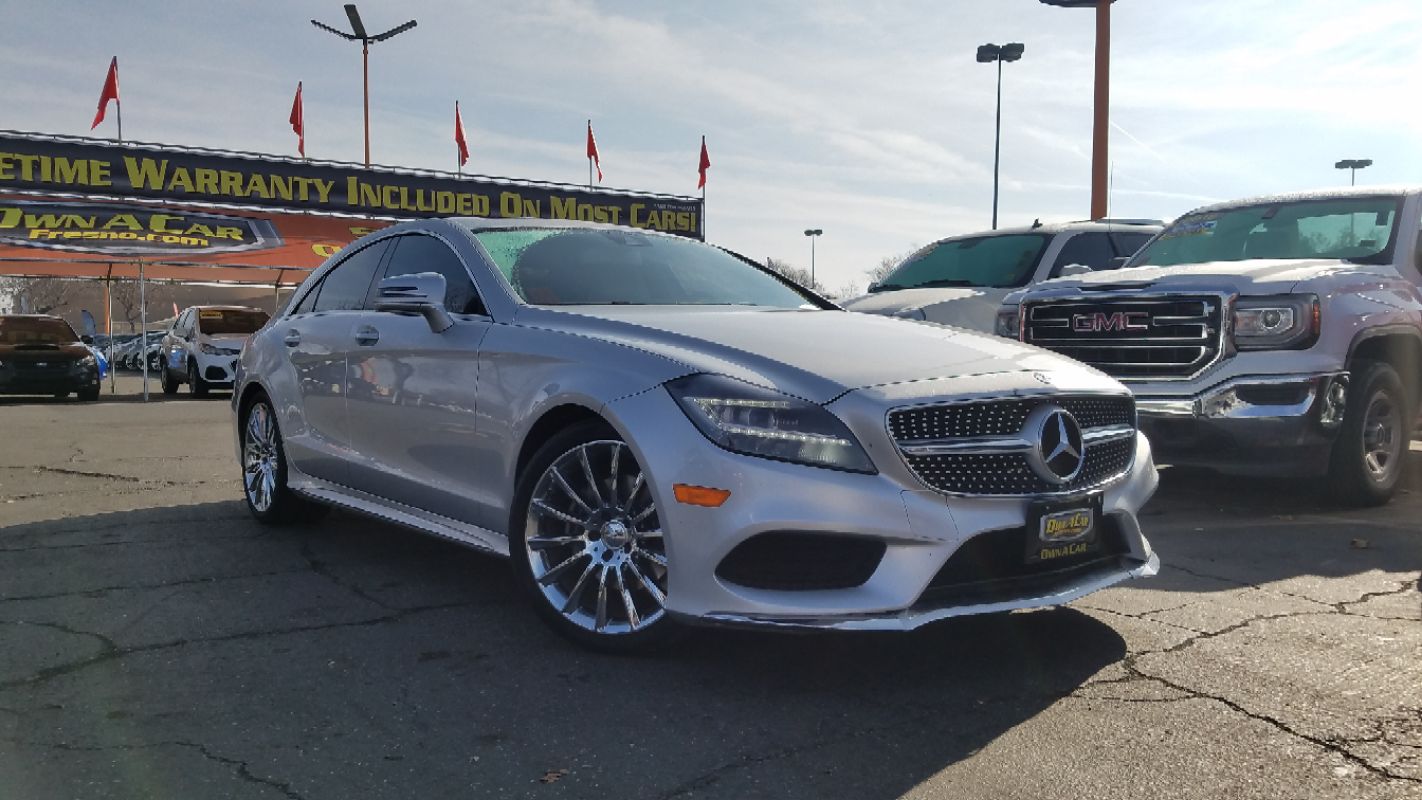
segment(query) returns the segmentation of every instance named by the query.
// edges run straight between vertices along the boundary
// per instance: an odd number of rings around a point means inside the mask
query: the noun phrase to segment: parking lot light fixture
[[[822,229],[806,229],[803,234],[811,240],[811,285],[809,288],[813,291],[815,287],[815,239],[824,233]]]
[[[354,4],[345,4],[344,9],[352,28],[351,34],[312,19],[313,26],[349,41],[358,41],[362,42],[363,80],[364,163],[368,168],[371,163],[370,148],[368,59],[369,45],[390,39],[416,26],[418,22],[413,19],[382,33],[372,35],[368,33]]]
[[[992,220],[992,229],[996,230],[998,226],[998,212],[999,182],[1002,80],[1002,63],[1020,60],[1025,50],[1025,45],[1021,43],[1010,43],[1003,45],[989,43],[977,47],[976,60],[980,63],[997,63],[997,80],[994,153]]]
[[[1372,159],[1346,159],[1335,162],[1335,168],[1342,170],[1346,169],[1350,170],[1350,186],[1356,185],[1356,174],[1357,170],[1367,168],[1373,164]]]

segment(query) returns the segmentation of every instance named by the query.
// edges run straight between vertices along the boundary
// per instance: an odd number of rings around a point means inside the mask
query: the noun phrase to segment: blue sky
[[[1001,216],[1003,225],[1086,217],[1089,203],[1093,14],[1044,6],[1036,0],[615,2],[530,0],[515,3],[365,0],[359,4],[368,28],[384,30],[415,16],[420,27],[371,49],[373,160],[401,166],[453,169],[452,106],[460,99],[476,172],[540,180],[584,182],[583,125],[593,118],[608,186],[693,194],[699,136],[707,135],[711,157],[707,221],[710,240],[757,258],[772,256],[808,267],[807,227],[820,227],[817,274],[833,290],[866,283],[863,272],[882,258],[941,237],[986,228],[990,221],[994,71],[972,57],[981,42],[1024,41],[1027,54],[1005,70]],[[1113,215],[1170,218],[1207,201],[1335,184],[1347,177],[1331,167],[1338,158],[1373,157],[1359,183],[1422,182],[1422,3],[1408,0],[1119,0],[1114,11],[1112,109]],[[110,55],[120,56],[126,135],[132,139],[292,154],[296,143],[286,121],[297,79],[305,82],[308,156],[355,161],[361,157],[359,48],[313,29],[310,17],[344,26],[341,2],[1,2],[0,101],[6,128],[85,135]]]

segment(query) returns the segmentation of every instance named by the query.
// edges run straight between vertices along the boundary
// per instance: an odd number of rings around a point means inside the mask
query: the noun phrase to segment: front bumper
[[[65,366],[40,368],[31,367],[21,368],[11,364],[0,365],[0,394],[11,395],[42,395],[97,390],[99,386],[98,365],[83,366],[76,362]]]
[[[194,353],[187,357],[195,362],[198,374],[209,386],[227,388],[234,384],[238,354],[222,354],[216,355],[201,353]]]
[[[1141,430],[1149,437],[1162,463],[1206,467],[1229,473],[1278,476],[1307,476],[1325,473],[1328,454],[1342,418],[1348,376],[1344,370],[1293,374],[1237,376],[1192,395],[1137,395],[1137,405]]]
[[[1117,528],[1123,549],[1116,558],[1004,596],[982,599],[942,598],[929,587],[961,545],[981,534],[1023,529],[1028,519],[1030,497],[950,496],[923,488],[901,463],[883,428],[883,409],[877,412],[878,435],[856,426],[856,420],[876,418],[844,407],[834,410],[851,425],[881,471],[874,475],[854,474],[733,454],[707,441],[660,388],[611,403],[604,409],[649,475],[671,564],[666,607],[675,617],[702,623],[807,628],[905,630],[948,617],[1061,604],[1125,579],[1156,574],[1159,562],[1140,530],[1135,514],[1156,489],[1157,476],[1147,439],[1137,434],[1135,460],[1127,476],[1103,490],[1101,513]],[[737,546],[758,535],[788,533],[873,539],[884,544],[883,554],[866,581],[848,588],[776,589],[747,587],[719,576],[718,569]],[[731,498],[719,509],[677,504],[669,488],[677,483],[728,489]]]

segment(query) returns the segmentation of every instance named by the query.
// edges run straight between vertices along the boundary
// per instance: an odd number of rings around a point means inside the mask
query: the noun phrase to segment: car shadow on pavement
[[[317,525],[280,529],[259,527],[236,501],[76,517],[0,528],[0,628],[12,644],[0,656],[0,759],[13,766],[7,784],[21,796],[87,796],[99,784],[121,795],[161,790],[166,796],[215,796],[252,779],[299,797],[520,796],[552,791],[570,797],[898,797],[1042,713],[1126,655],[1125,641],[1109,626],[1072,608],[949,620],[911,634],[796,635],[698,629],[651,656],[617,657],[582,651],[544,628],[516,589],[505,562],[362,517],[338,513]]]

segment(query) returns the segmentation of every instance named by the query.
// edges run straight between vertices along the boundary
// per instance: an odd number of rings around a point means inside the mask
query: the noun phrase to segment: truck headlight
[[[1311,346],[1317,338],[1321,325],[1319,301],[1315,295],[1300,294],[1258,297],[1240,297],[1235,306],[1233,318],[1233,334],[1236,347],[1240,350],[1301,349]]]
[[[686,415],[709,440],[726,450],[752,456],[853,472],[872,473],[877,472],[864,450],[841,420],[821,406],[774,391],[723,376],[698,374],[668,382],[665,386]]]
[[[1006,308],[998,311],[995,322],[994,331],[998,336],[1014,339],[1020,339],[1020,312],[1018,308]]]

